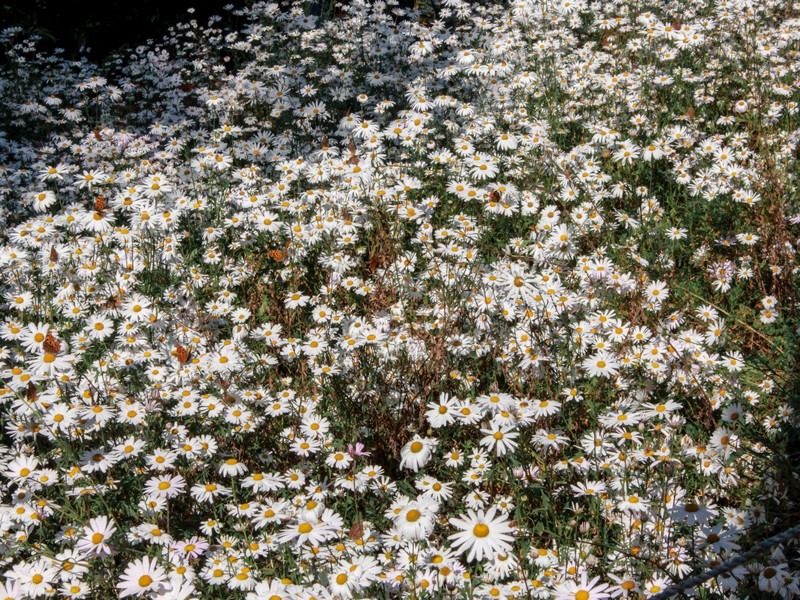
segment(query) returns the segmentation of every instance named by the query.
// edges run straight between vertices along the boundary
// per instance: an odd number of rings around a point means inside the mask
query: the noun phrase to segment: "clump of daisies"
[[[194,20],[173,27],[163,39],[114,57],[103,66],[46,55],[18,27],[2,30],[0,185],[0,405],[5,429],[0,462],[0,597],[193,598],[519,597],[589,600],[653,596],[675,582],[724,562],[789,525],[798,489],[796,468],[783,459],[799,420],[786,392],[797,328],[797,204],[798,19],[796,6],[783,1],[702,5],[520,1],[485,5],[436,0],[424,14],[387,1],[355,0],[324,20],[306,13],[302,3],[258,3],[234,11],[236,30]],[[797,546],[784,542],[762,557],[707,582],[703,593],[800,595]]]

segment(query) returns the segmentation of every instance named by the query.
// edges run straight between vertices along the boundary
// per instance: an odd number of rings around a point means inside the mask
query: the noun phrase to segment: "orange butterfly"
[[[181,365],[186,364],[189,360],[190,356],[190,352],[186,348],[181,345],[177,345],[175,348],[175,354],[178,360]]]
[[[55,337],[51,331],[48,331],[43,344],[43,348],[47,353],[56,354],[61,351],[61,344]]]
[[[51,263],[52,262],[57,262],[59,258],[59,255],[57,251],[55,246],[52,246],[49,257]]]
[[[97,196],[97,197],[94,204],[95,211],[102,213],[105,209],[107,205],[104,197],[102,196]]]
[[[284,249],[272,249],[268,251],[268,256],[277,262],[283,262],[288,256],[288,252]]]

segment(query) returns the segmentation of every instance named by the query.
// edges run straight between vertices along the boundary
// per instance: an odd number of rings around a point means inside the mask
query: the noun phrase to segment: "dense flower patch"
[[[0,406],[4,427],[0,458],[0,597],[317,599],[362,597],[591,599],[651,597],[672,583],[719,563],[798,520],[797,416],[791,404],[797,351],[800,100],[800,5],[781,0],[696,3],[568,0],[475,4],[446,0],[414,13],[388,2],[352,2],[321,23],[297,6],[257,2],[232,14],[231,24],[188,22],[164,38],[100,65],[41,54],[17,29],[5,29],[0,98],[1,245]],[[704,593],[733,597],[762,592],[788,598],[800,595],[797,547],[789,543],[706,584]]]

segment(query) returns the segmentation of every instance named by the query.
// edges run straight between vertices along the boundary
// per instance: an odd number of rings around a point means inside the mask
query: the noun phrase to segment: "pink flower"
[[[365,446],[361,443],[357,443],[354,446],[348,443],[347,450],[351,457],[366,456],[370,456],[372,452],[365,452],[364,450]]]

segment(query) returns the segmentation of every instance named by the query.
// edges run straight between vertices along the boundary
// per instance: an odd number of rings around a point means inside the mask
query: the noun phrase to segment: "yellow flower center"
[[[311,524],[307,523],[301,523],[298,527],[298,529],[299,533],[303,534],[307,534],[311,532],[313,528]]]

